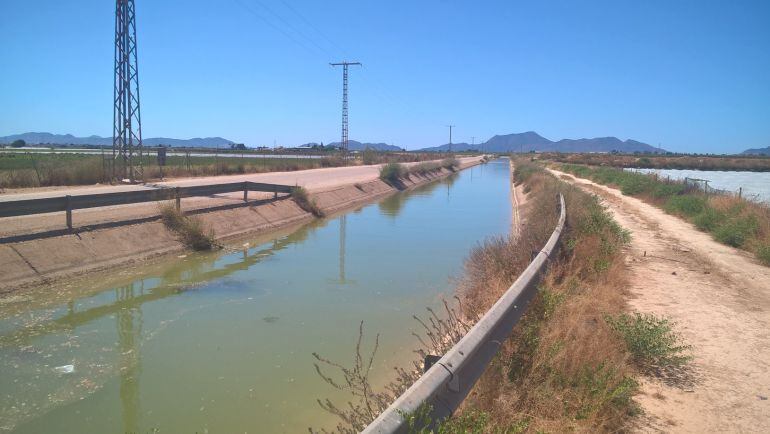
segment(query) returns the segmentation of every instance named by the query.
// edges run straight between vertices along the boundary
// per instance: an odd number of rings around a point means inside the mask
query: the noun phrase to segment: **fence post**
[[[72,225],[72,213],[71,196],[67,194],[66,199],[66,223],[69,230],[72,230],[73,226]]]
[[[180,211],[181,207],[181,200],[179,187],[175,187],[175,199],[176,207],[177,211]]]
[[[741,199],[742,197],[742,187],[739,187],[738,198]]]
[[[248,182],[244,181],[243,184],[243,201],[246,202],[248,201]]]

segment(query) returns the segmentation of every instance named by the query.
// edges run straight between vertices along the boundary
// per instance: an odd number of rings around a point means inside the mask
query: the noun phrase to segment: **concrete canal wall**
[[[186,249],[158,218],[156,211],[154,215],[128,220],[110,227],[98,225],[76,227],[73,232],[52,236],[29,236],[18,241],[10,238],[0,244],[0,293],[8,293],[27,287],[49,284],[84,273],[132,265],[165,255],[178,254]],[[287,198],[263,199],[244,204],[224,204],[212,197],[209,207],[200,204],[188,212],[195,215],[214,231],[217,240],[224,243],[235,238],[266,234],[311,221],[315,216],[301,209],[292,199]],[[367,181],[317,189],[309,188],[312,198],[325,214],[339,213],[378,200],[399,190],[378,179],[372,179]],[[452,175],[451,170],[443,170],[422,176],[412,175],[402,183],[408,189]],[[481,158],[460,159],[461,169],[480,164]],[[329,176],[334,176],[334,171],[329,171]]]

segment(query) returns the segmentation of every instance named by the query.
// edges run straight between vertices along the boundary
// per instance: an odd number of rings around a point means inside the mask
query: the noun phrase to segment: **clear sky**
[[[533,130],[550,139],[612,136],[631,138],[676,151],[723,153],[770,145],[770,1],[625,1],[345,0],[136,0],[144,136],[181,138],[220,136],[252,146],[340,140],[341,74],[327,63],[345,59],[365,64],[350,71],[350,138],[362,141],[382,141],[413,149],[447,142],[447,124],[455,124],[454,142],[488,139],[491,135]],[[111,136],[113,77],[114,0],[0,0],[0,136],[32,131]]]

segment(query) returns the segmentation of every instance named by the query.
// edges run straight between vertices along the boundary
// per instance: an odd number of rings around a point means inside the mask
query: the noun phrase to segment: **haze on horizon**
[[[498,1],[356,2],[352,1],[226,0],[218,4],[199,0],[155,2],[136,0],[143,129],[144,137],[225,137],[251,146],[335,141],[339,139],[341,71],[327,64],[344,59],[363,62],[364,66],[350,71],[350,138],[364,142],[384,142],[413,149],[446,143],[448,123],[455,124],[454,142],[486,141],[492,135],[533,130],[550,139],[610,136],[635,139],[674,151],[728,153],[770,145],[770,25],[770,3],[759,1],[662,2],[594,2],[588,6],[566,1],[532,4]],[[74,4],[49,0],[0,3],[0,55],[6,66],[0,72],[0,136],[34,131],[111,136],[112,113],[114,2],[82,0]]]

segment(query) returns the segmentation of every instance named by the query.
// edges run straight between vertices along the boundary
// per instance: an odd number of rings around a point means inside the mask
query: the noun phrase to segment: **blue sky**
[[[723,153],[770,145],[770,1],[570,1],[556,2],[427,0],[353,1],[239,0],[136,0],[144,136],[181,138],[219,136],[253,145],[294,145],[312,141],[337,141],[340,135],[341,73],[327,63],[344,59],[361,61],[365,66],[351,70],[350,138],[362,141],[382,141],[413,149],[447,142],[447,123],[455,124],[454,142],[487,140],[491,135],[533,130],[551,139],[609,136],[632,138],[677,151]],[[35,131],[111,136],[114,0],[0,0],[0,135]]]

